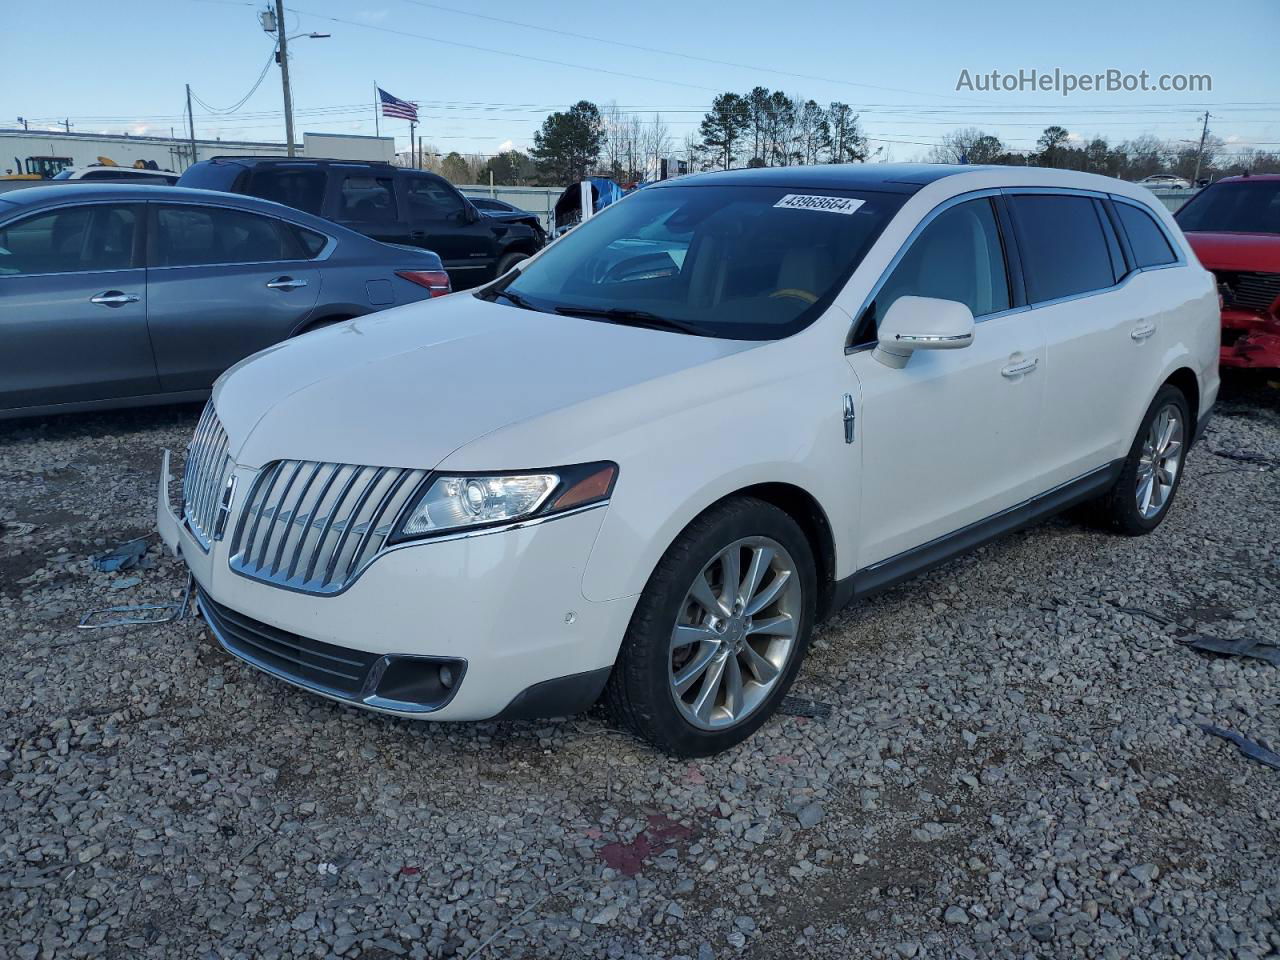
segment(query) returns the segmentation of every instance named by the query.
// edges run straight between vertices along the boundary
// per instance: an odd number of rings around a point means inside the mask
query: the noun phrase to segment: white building
[[[84,167],[106,157],[119,166],[132,167],[138,161],[152,161],[161,169],[181,172],[193,162],[190,140],[180,137],[140,136],[53,131],[27,131],[19,129],[0,129],[0,173],[26,173],[28,157],[64,157],[72,167]],[[388,160],[394,157],[394,139],[390,137],[368,137],[307,133],[302,135],[311,155],[349,159]],[[222,155],[286,156],[287,150],[284,143],[197,139],[195,143],[196,160]],[[299,145],[297,155],[308,155],[303,145]]]

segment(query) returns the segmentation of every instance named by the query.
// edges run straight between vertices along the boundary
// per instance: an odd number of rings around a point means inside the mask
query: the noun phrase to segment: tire
[[[1192,439],[1190,410],[1185,395],[1177,388],[1166,383],[1157,393],[1143,419],[1118,478],[1112,487],[1095,505],[1095,517],[1106,527],[1127,536],[1145,535],[1157,528],[1167,515],[1182,478],[1186,455]],[[1158,421],[1168,424],[1162,417],[1167,414],[1175,420],[1165,441],[1160,440],[1164,429],[1154,430]],[[1146,466],[1155,454],[1156,470]],[[1149,485],[1150,497],[1143,496]]]
[[[816,614],[817,574],[812,548],[800,527],[784,511],[759,499],[744,497],[722,502],[691,522],[662,556],[640,597],[602,699],[612,720],[669,754],[682,757],[708,756],[745,740],[767,720],[789,688],[803,660]],[[734,561],[740,573],[737,592],[723,589]],[[694,597],[695,591],[708,601],[703,605]],[[684,645],[673,642],[678,630]]]
[[[503,256],[498,260],[495,272],[495,279],[502,276],[518,263],[523,261],[529,259],[529,255],[524,253],[514,252]]]

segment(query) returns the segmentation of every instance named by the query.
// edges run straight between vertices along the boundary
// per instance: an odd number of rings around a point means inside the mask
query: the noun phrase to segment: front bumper
[[[1280,368],[1280,319],[1251,311],[1228,308],[1222,311],[1223,341],[1220,353],[1220,364],[1225,367],[1248,368]]]
[[[206,553],[171,506],[169,492],[169,454],[165,451],[158,493],[157,526],[165,546],[182,556],[198,586],[198,602],[214,636],[228,652],[281,679],[333,699],[394,715],[444,720],[479,720],[499,717],[562,715],[587,707],[604,685],[637,598],[602,602],[587,601],[581,589],[584,568],[603,521],[606,505],[524,527],[403,546],[385,551],[342,593],[325,596],[296,592],[242,576],[229,567],[229,542],[216,539]],[[447,696],[426,684],[426,695],[406,701],[404,684],[395,685],[392,697],[378,685],[401,664],[420,666],[463,663]],[[361,677],[337,688],[315,666],[335,666],[332,655],[359,665],[340,668]],[[253,471],[235,468],[245,474],[236,488],[247,492]],[[233,502],[233,515],[244,506]]]

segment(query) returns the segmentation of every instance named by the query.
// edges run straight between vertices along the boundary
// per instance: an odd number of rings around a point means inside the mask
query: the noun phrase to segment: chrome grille
[[[382,548],[395,522],[428,471],[282,459],[267,465],[259,472],[238,519],[232,544],[231,568],[246,576],[308,593],[327,594],[341,591]]]
[[[207,550],[215,534],[218,514],[234,464],[229,454],[227,437],[211,401],[205,407],[188,449],[182,488],[183,514],[193,534],[202,546]]]
[[[1224,300],[1224,306],[1251,309],[1266,313],[1280,296],[1280,273],[1215,271]]]

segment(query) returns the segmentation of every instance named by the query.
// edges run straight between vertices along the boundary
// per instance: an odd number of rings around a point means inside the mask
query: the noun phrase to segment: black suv
[[[333,221],[383,242],[423,247],[435,252],[442,260],[455,290],[487,282],[539,250],[545,240],[541,230],[523,222],[484,216],[443,177],[424,171],[396,167],[388,163],[319,159],[226,156],[198,162],[184,172],[177,185],[250,195],[275,201]]]

